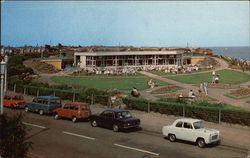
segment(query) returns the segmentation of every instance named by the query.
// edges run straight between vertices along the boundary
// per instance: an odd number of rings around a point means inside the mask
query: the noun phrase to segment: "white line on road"
[[[62,133],[70,135],[79,137],[84,138],[91,140],[95,140],[95,138],[90,137],[86,136],[73,133],[64,131],[62,131]]]
[[[122,145],[118,144],[114,144],[115,146],[119,146],[120,147],[129,149],[134,150],[141,152],[147,153],[150,154],[157,156],[159,156],[159,154],[157,153],[152,152],[140,149],[135,148]]]
[[[34,124],[25,122],[22,122],[23,124],[36,127],[40,128],[45,129],[46,127]]]

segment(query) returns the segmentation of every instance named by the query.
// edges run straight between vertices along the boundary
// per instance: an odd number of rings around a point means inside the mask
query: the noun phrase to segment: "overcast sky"
[[[67,1],[55,2],[43,1],[37,2],[31,1],[16,2],[5,2],[1,3],[1,45],[13,45],[11,46],[55,44],[61,43],[64,45],[81,45],[85,46],[94,45],[103,45],[114,46],[119,45],[146,46],[186,46],[187,42],[192,46],[249,46],[249,2],[239,2],[223,1],[219,2],[213,1],[208,1],[202,2],[198,1],[194,2],[188,1],[184,2],[164,1],[160,2],[140,1],[136,2],[132,1],[124,2],[126,1],[115,2],[111,1],[107,2],[83,2],[85,1],[71,2]]]

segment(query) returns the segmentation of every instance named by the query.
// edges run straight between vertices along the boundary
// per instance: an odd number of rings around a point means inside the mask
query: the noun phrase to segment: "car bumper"
[[[220,144],[221,140],[219,139],[215,140],[213,140],[205,144]]]
[[[138,125],[133,125],[131,126],[126,126],[122,127],[125,129],[136,128],[140,126]]]
[[[18,104],[13,106],[16,108],[25,108],[25,104]]]

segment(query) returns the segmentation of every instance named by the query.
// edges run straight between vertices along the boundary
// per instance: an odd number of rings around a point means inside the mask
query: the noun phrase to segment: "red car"
[[[72,119],[72,121],[74,124],[77,120],[82,119],[87,119],[91,116],[91,112],[89,104],[83,103],[74,102],[71,102],[64,104],[62,107],[58,108],[53,111],[55,113],[55,117],[53,118],[57,119],[61,117],[68,118]]]
[[[5,107],[18,108],[24,108],[25,106],[25,101],[22,95],[18,94],[8,94],[4,96],[4,105]]]

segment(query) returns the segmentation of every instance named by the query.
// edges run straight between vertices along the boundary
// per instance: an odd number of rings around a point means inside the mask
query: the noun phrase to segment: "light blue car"
[[[25,112],[31,111],[33,112],[37,112],[41,115],[45,114],[51,114],[55,108],[61,107],[61,101],[60,97],[52,96],[38,96],[40,97],[35,97],[32,102],[27,102],[25,105]]]

